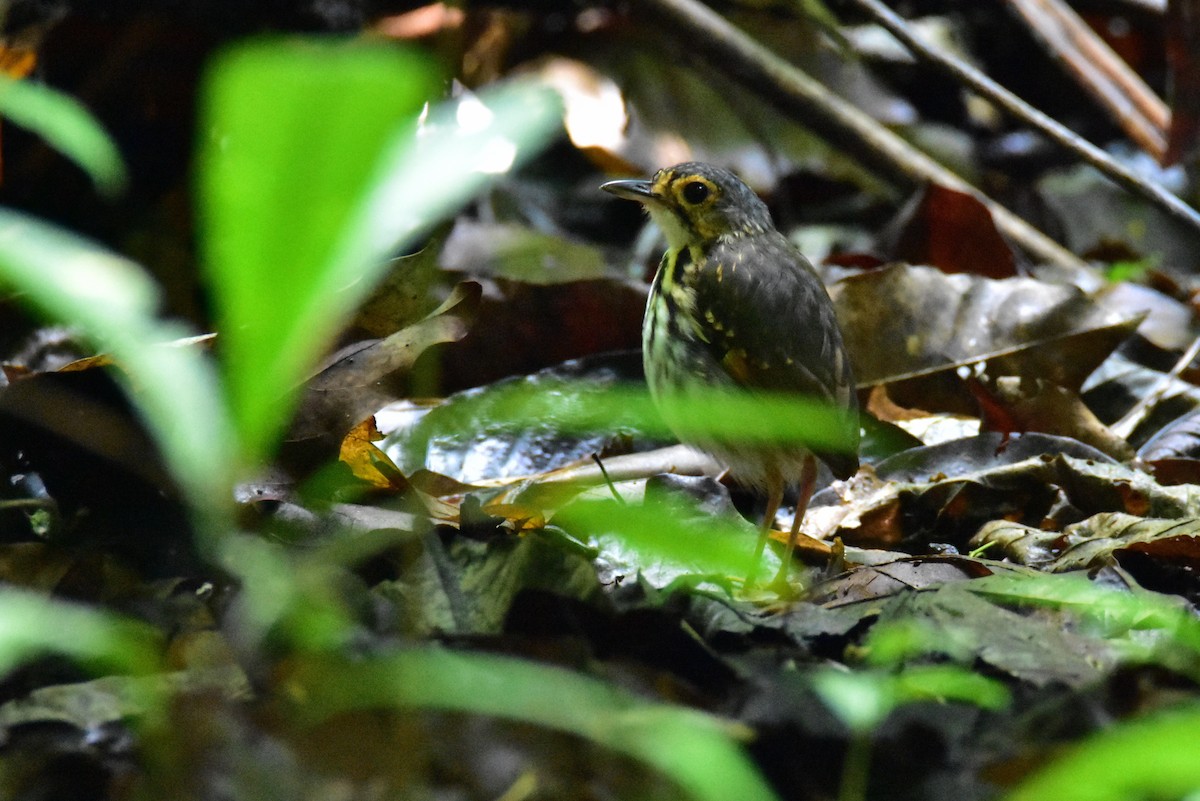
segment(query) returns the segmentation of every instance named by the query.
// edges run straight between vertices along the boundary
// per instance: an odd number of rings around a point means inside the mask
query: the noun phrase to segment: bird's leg
[[[751,586],[755,583],[763,554],[772,529],[775,516],[782,502],[784,483],[781,475],[773,471],[768,477],[768,493],[765,513],[762,521],[751,567],[745,581],[745,587]]]
[[[771,585],[789,589],[788,576],[801,523],[806,512],[808,503],[813,493],[817,472],[817,466],[815,458],[812,454],[807,454],[802,467],[798,499],[794,518],[790,528],[789,535],[781,567]]]

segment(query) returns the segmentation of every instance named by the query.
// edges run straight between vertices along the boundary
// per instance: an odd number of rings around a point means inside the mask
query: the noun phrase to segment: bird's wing
[[[751,389],[802,394],[846,409],[846,436],[858,443],[857,402],[852,371],[829,296],[806,258],[780,234],[733,239],[716,244],[706,255],[704,266],[694,277],[697,318],[713,357],[736,382]],[[856,470],[857,458],[850,467],[847,455],[821,455],[836,473]],[[763,263],[776,265],[768,271],[760,268]]]

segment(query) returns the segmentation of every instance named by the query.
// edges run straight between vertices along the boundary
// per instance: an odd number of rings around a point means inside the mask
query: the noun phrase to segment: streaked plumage
[[[750,391],[795,393],[824,401],[845,411],[845,440],[858,446],[857,404],[851,368],[829,296],[809,262],[774,226],[764,203],[739,179],[726,169],[691,161],[662,170],[649,181],[613,181],[602,187],[621,197],[640,201],[664,232],[669,243],[650,292],[643,328],[643,351],[648,387],[657,401],[678,393],[704,392],[713,387]],[[815,478],[813,456],[801,446],[756,445],[707,437],[689,437],[689,441],[722,461],[739,481],[768,491],[768,506],[756,557],[760,554],[785,484],[800,484],[801,498],[789,543],[788,557]],[[859,466],[855,452],[817,454],[839,479],[851,477]],[[678,404],[658,403],[665,420],[677,431],[681,429]]]

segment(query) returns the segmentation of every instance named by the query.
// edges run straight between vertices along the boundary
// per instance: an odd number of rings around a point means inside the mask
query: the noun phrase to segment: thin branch
[[[970,87],[1025,123],[1036,128],[1059,145],[1080,157],[1122,188],[1145,199],[1195,229],[1200,231],[1200,213],[1160,185],[1142,178],[1113,160],[1099,148],[1078,136],[1053,119],[1022,101],[990,78],[962,61],[935,50],[912,31],[901,18],[877,0],[853,0],[917,55],[936,64]]]
[[[643,0],[633,6],[635,13],[647,13],[665,24],[663,30],[675,38],[687,51],[718,65],[748,90],[757,94],[868,167],[893,180],[906,184],[935,183],[974,195],[987,206],[999,230],[1040,260],[1074,268],[1085,266],[1083,261],[943,166],[880,125],[856,107],[826,89],[819,81],[776,55],[698,0]]]
[[[1051,55],[1062,60],[1084,89],[1111,113],[1128,136],[1143,149],[1161,161],[1165,152],[1170,113],[1166,105],[1142,80],[1095,32],[1077,13],[1060,0],[1007,0],[1009,4]]]
[[[1137,10],[1160,14],[1165,14],[1167,10],[1167,0],[1121,0],[1119,1]]]

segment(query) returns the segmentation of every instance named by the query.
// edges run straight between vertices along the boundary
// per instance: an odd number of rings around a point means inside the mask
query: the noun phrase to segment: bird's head
[[[666,236],[670,249],[679,249],[693,245],[705,246],[722,238],[758,234],[770,229],[772,222],[766,206],[750,188],[731,172],[725,169],[701,162],[688,162],[662,169],[651,180],[618,180],[603,184],[601,188],[619,197],[641,202]]]

